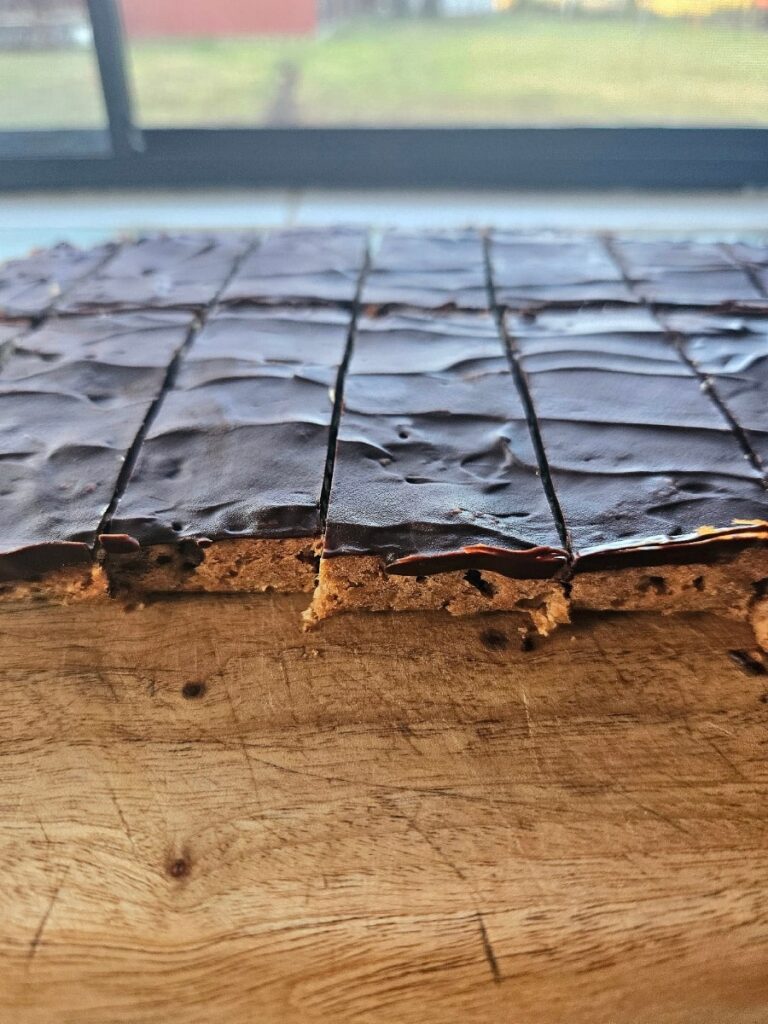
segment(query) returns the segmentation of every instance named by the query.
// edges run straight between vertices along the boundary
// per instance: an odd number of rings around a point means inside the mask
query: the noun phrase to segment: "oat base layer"
[[[364,555],[325,558],[321,561],[318,582],[310,608],[305,613],[305,621],[311,625],[340,612],[367,611],[412,611],[443,610],[457,616],[487,612],[510,611],[525,613],[539,633],[546,635],[558,625],[569,622],[568,605],[562,584],[551,580],[512,579],[489,571],[454,571],[426,576],[410,576],[389,574],[381,557]]]
[[[730,556],[714,562],[618,569],[576,574],[571,581],[571,604],[573,608],[601,611],[650,611],[663,614],[679,612],[714,611],[726,616],[742,619],[747,617],[750,609],[768,576],[768,547],[755,547],[742,550]]]
[[[749,620],[759,646],[768,652],[768,598],[762,598],[753,604],[750,614]]]
[[[67,604],[90,600],[96,600],[107,597],[108,587],[106,576],[99,565],[65,567],[48,573],[39,579],[0,582],[0,602],[46,601],[61,604]]]
[[[560,581],[514,579],[488,571],[455,571],[425,576],[402,576],[387,573],[383,560],[377,556],[340,556],[321,559],[318,577],[316,567],[321,542],[310,537],[279,540],[238,539],[215,542],[203,550],[202,562],[192,558],[182,545],[156,545],[131,554],[108,556],[105,566],[66,567],[37,580],[0,583],[0,601],[45,601],[65,604],[107,598],[109,593],[131,597],[167,593],[257,593],[267,591],[314,594],[304,617],[307,627],[343,612],[418,611],[443,610],[456,617],[487,612],[514,612],[522,615],[543,636],[570,620],[570,610],[641,612],[664,614],[707,611],[750,622],[759,645],[768,651],[768,546],[745,549],[715,562],[605,570],[574,575],[568,589]]]
[[[217,541],[200,550],[185,549],[184,545],[154,545],[131,554],[107,556],[106,567],[112,591],[116,593],[206,592],[211,593],[256,593],[271,590],[283,592],[311,592],[314,586],[320,543],[317,538],[289,538],[285,539],[238,539]]]

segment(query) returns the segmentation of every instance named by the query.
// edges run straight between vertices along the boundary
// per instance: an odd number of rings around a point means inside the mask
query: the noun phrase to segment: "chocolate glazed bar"
[[[678,307],[683,306],[729,310],[768,310],[768,302],[755,283],[738,262],[733,251],[717,243],[660,240],[654,241],[616,239],[611,245],[625,271],[633,293],[643,301],[655,305]]]
[[[768,298],[768,245],[765,240],[761,244],[745,242],[732,243],[724,247],[729,256],[745,270],[761,295]]]
[[[597,238],[546,233],[531,235],[495,231],[490,237],[489,254],[493,277],[495,301],[501,307],[521,311],[564,306],[571,307],[587,303],[619,303],[636,304],[638,300],[626,283],[621,272]]]
[[[530,615],[542,633],[568,618],[563,589],[556,577],[565,569],[566,557],[538,470],[526,419],[492,316],[414,313],[362,319],[358,324],[344,395],[319,582],[309,616],[311,622],[341,610],[444,609],[455,614],[492,610],[518,610]]]
[[[687,358],[707,380],[711,388],[727,408],[744,434],[748,445],[765,472],[768,462],[768,404],[765,397],[768,392],[768,316],[725,314],[689,310],[664,314],[664,320],[676,338]]]
[[[768,317],[727,315],[700,311],[685,311],[666,315],[666,321],[677,337],[682,350],[697,370],[707,378],[709,386],[728,409],[743,434],[746,445],[765,480],[768,464],[768,405],[765,400],[768,389]],[[752,581],[754,596],[751,613],[753,627],[760,643],[768,649],[768,573]]]
[[[94,272],[114,253],[117,247],[112,243],[97,246],[84,251],[63,243],[47,250],[35,252],[26,258],[15,260],[0,266],[0,317],[39,319],[74,286],[82,279]]]
[[[150,591],[307,591],[313,589],[320,532],[320,508],[333,411],[333,392],[348,340],[351,313],[340,310],[256,309],[216,310],[186,353],[177,376],[145,438],[137,462],[103,538],[110,578],[116,588]]]
[[[255,244],[255,236],[231,234],[214,236],[202,234],[168,236],[160,234],[126,241],[100,266],[55,303],[54,309],[61,314],[83,313],[114,310],[175,308],[201,310],[210,305],[244,253]]]
[[[361,229],[340,227],[329,229],[303,228],[277,232],[264,238],[261,246],[244,259],[220,299],[225,304],[240,304],[317,306],[334,305],[352,307],[357,295],[360,277],[366,259],[367,233]]]
[[[488,299],[484,251],[481,237],[477,231],[416,233],[390,231],[384,233],[373,250],[370,270],[366,277],[361,298],[362,308],[369,313],[399,309],[488,311]]]
[[[56,319],[12,341],[0,369],[0,589],[2,596],[49,595],[63,597],[84,596],[100,589],[100,575],[92,563],[92,554],[101,520],[109,505],[125,459],[148,412],[163,387],[167,367],[188,336],[193,318],[187,313],[138,313]]]
[[[571,599],[574,607],[676,611],[715,608],[744,618],[758,582],[768,574],[766,495],[760,475],[746,457],[728,421],[701,388],[700,382],[648,310],[607,308],[566,312],[549,311],[532,317],[507,316],[507,325],[534,407],[550,478],[561,509],[573,556]]]

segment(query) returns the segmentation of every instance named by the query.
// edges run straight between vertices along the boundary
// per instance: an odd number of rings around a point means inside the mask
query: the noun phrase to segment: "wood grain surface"
[[[0,1015],[1,1024],[300,1024],[480,1024],[765,1024],[768,1017],[768,682],[760,662],[727,653],[752,645],[747,627],[709,617],[659,618],[641,615],[584,619],[524,652],[514,622],[503,616],[448,621],[436,614],[342,617],[302,634],[297,615],[306,598],[184,598],[126,613],[114,604],[62,608],[5,606],[0,617]]]

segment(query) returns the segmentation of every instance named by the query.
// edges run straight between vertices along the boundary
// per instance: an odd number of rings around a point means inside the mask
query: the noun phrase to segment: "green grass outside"
[[[324,37],[309,39],[233,39],[135,42],[131,59],[139,120],[146,125],[262,124],[274,100],[281,62],[291,61],[299,70],[295,100],[300,124],[528,123],[719,123],[764,124],[768,119],[768,30],[755,26],[742,28],[706,21],[565,17],[519,12],[508,17],[352,24]],[[82,53],[0,55],[0,127],[93,125],[100,118],[92,62]]]

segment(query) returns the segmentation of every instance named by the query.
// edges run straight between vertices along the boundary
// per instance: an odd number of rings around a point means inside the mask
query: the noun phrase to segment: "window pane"
[[[145,125],[213,124],[382,125],[447,124],[765,124],[768,119],[768,0],[216,0],[123,0],[140,121]]]
[[[87,128],[103,127],[106,121],[87,11],[82,0],[0,0],[0,130]]]

